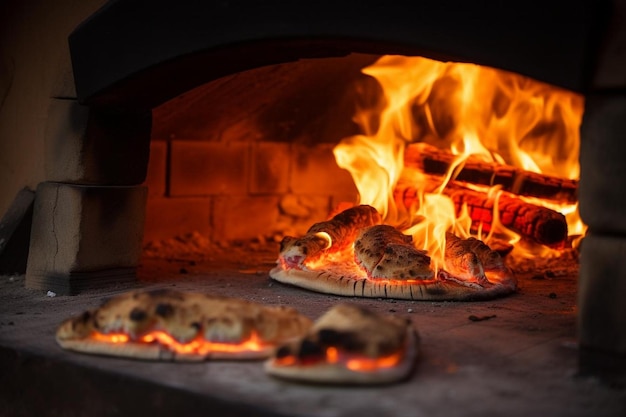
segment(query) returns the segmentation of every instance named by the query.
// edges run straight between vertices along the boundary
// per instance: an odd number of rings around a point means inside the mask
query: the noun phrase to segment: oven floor
[[[47,296],[45,292],[25,289],[23,276],[0,276],[0,415],[61,415],[66,416],[143,415],[298,416],[476,416],[495,415],[520,416],[539,415],[562,416],[626,416],[626,387],[577,375],[577,348],[575,340],[576,273],[566,268],[518,273],[520,289],[515,295],[487,302],[425,302],[346,298],[315,293],[273,282],[267,274],[272,265],[270,259],[245,264],[234,262],[144,259],[139,269],[140,281],[133,285],[88,291],[76,296]],[[410,317],[421,336],[421,356],[415,372],[408,381],[390,386],[360,387],[309,385],[277,380],[265,374],[260,362],[210,362],[187,364],[161,363],[93,356],[63,351],[54,341],[55,328],[63,319],[98,305],[103,298],[125,291],[133,287],[160,288],[213,292],[269,304],[285,304],[293,306],[314,319],[336,303],[348,301],[364,305],[378,311]]]

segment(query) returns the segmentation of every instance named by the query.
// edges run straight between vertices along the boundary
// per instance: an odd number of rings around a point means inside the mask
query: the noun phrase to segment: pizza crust
[[[268,357],[277,345],[301,335],[312,325],[311,320],[301,315],[294,308],[266,306],[244,300],[213,295],[168,290],[140,291],[126,292],[103,303],[99,308],[85,312],[80,316],[68,319],[59,326],[56,333],[56,341],[62,348],[79,352],[108,355],[150,360],[197,361],[209,358],[218,359],[251,359]]]
[[[341,251],[352,245],[357,234],[361,228],[381,223],[382,219],[376,209],[368,205],[359,205],[340,212],[329,220],[313,224],[304,236],[298,238],[290,236],[284,237],[280,244],[279,261],[287,267],[301,267],[305,262],[312,262],[323,258],[330,252]]]
[[[412,236],[403,234],[391,225],[375,225],[360,230],[354,244],[355,262],[365,270],[369,278],[384,279],[431,279],[434,274],[430,267],[430,258],[425,251],[418,250],[413,244]]]
[[[474,283],[462,281],[441,273],[430,280],[377,280],[369,279],[362,271],[342,265],[334,265],[327,266],[322,270],[310,270],[286,269],[279,265],[270,270],[270,277],[279,282],[322,293],[351,297],[380,298],[422,301],[474,301],[487,300],[514,293],[517,287],[515,279],[512,274],[504,273],[487,274],[491,285],[484,287]]]
[[[415,247],[411,236],[405,235],[391,225],[371,225],[360,228],[357,233],[353,246],[326,258],[322,262],[306,263],[295,265],[282,262],[280,256],[276,267],[269,272],[270,277],[280,282],[319,292],[344,296],[436,301],[452,300],[459,301],[486,300],[510,294],[517,290],[517,282],[512,272],[504,263],[500,255],[481,241],[474,238],[462,239],[448,232],[443,268],[435,272],[430,265],[430,258],[426,252]]]
[[[410,321],[391,315],[380,315],[355,305],[341,304],[335,306],[317,320],[307,335],[297,342],[281,347],[274,356],[265,362],[264,367],[267,373],[276,377],[303,382],[333,384],[386,384],[401,381],[409,377],[416,363],[419,351],[419,337]],[[321,352],[330,348],[335,349],[334,359],[328,359],[328,354],[322,354],[320,358],[308,359],[305,346],[318,346]],[[369,365],[385,359],[392,358],[393,365],[357,367],[349,364],[358,361]]]

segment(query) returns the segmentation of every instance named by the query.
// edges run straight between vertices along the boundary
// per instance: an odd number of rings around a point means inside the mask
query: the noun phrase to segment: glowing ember
[[[351,359],[346,362],[346,367],[351,370],[355,371],[366,372],[371,372],[375,371],[379,369],[391,368],[397,366],[400,362],[402,358],[401,353],[396,353],[391,355],[375,359],[367,358]]]
[[[582,96],[547,85],[516,74],[472,64],[440,62],[420,57],[384,56],[362,72],[377,79],[384,92],[385,106],[381,113],[362,108],[354,117],[364,133],[343,139],[334,150],[337,164],[351,173],[360,195],[360,204],[372,205],[383,215],[384,221],[412,235],[416,247],[427,251],[436,272],[442,267],[446,249],[445,234],[449,231],[463,238],[474,236],[488,243],[495,238],[514,244],[523,239],[519,232],[505,226],[510,219],[501,218],[502,210],[498,208],[501,195],[500,186],[491,188],[489,184],[470,185],[471,189],[483,193],[490,206],[482,218],[488,218],[489,222],[476,224],[477,214],[472,213],[467,203],[456,206],[447,190],[471,156],[473,164],[503,164],[525,172],[572,180],[578,179],[579,128],[584,105]],[[425,143],[454,155],[445,176],[436,178],[423,172],[405,168],[405,151],[409,143]],[[519,195],[519,203],[543,207],[564,214],[569,235],[582,235],[586,230],[578,215],[576,202],[564,202]],[[408,182],[418,191],[409,204],[398,204],[393,194],[400,181]],[[554,250],[546,245],[516,245],[516,255],[534,256]]]
[[[248,340],[236,344],[212,342],[206,340],[201,337],[196,338],[187,343],[180,343],[168,334],[162,331],[153,331],[140,337],[136,340],[132,340],[127,334],[121,333],[116,333],[104,334],[94,331],[90,337],[94,340],[101,342],[116,344],[133,343],[144,343],[146,344],[157,343],[177,353],[206,355],[212,352],[227,352],[231,353],[240,352],[260,352],[267,348],[254,332]]]
[[[403,360],[403,351],[395,353],[390,355],[377,358],[372,358],[356,355],[351,355],[344,353],[340,353],[338,349],[334,347],[327,347],[325,354],[325,358],[321,358],[314,360],[299,359],[291,355],[276,359],[275,360],[276,365],[283,366],[291,366],[296,364],[305,365],[303,364],[316,365],[323,361],[328,364],[342,364],[349,370],[357,372],[374,372],[378,370],[392,368],[398,365]]]

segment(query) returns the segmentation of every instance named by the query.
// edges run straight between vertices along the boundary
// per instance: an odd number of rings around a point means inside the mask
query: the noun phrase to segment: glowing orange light
[[[129,336],[125,334],[119,333],[105,334],[94,332],[91,336],[91,338],[97,341],[111,343],[125,343],[129,341]]]
[[[211,342],[206,340],[199,336],[187,343],[181,343],[176,340],[170,335],[162,331],[153,331],[138,338],[138,341],[133,341],[127,334],[121,333],[115,333],[105,334],[94,332],[91,336],[92,339],[102,342],[117,344],[122,344],[132,342],[148,344],[153,343],[158,343],[176,352],[188,354],[193,353],[203,355],[213,352],[227,352],[231,353],[246,352],[258,352],[266,348],[256,333],[252,333],[249,339],[238,344]]]
[[[375,64],[363,69],[364,73],[376,79],[383,91],[385,106],[380,112],[367,108],[357,111],[354,119],[361,128],[362,134],[342,139],[334,149],[337,164],[350,172],[360,195],[360,204],[370,204],[383,215],[385,223],[393,225],[413,236],[416,247],[427,250],[435,271],[443,265],[446,230],[465,238],[469,237],[472,221],[466,208],[458,217],[453,202],[442,191],[470,155],[486,161],[509,165],[528,171],[569,179],[577,179],[579,175],[579,131],[584,105],[583,96],[512,73],[467,63],[440,62],[420,57],[383,56]],[[433,179],[420,172],[409,172],[404,169],[404,149],[408,143],[423,142],[459,155],[446,176],[437,187],[433,187]],[[534,199],[531,203],[548,207],[566,215],[570,234],[584,234],[585,228],[578,215],[577,204],[563,204]],[[413,208],[408,209],[396,203],[392,194],[399,180],[408,178],[420,191]],[[486,236],[481,229],[478,237],[487,240],[497,235],[515,243],[521,236],[503,227],[494,209],[494,218]],[[521,255],[533,256],[551,249],[539,247]],[[484,187],[483,191],[497,197],[498,190]]]
[[[402,354],[399,352],[394,354],[376,359],[368,358],[349,359],[346,363],[347,368],[353,371],[366,372],[370,372],[375,371],[379,369],[391,368],[397,366],[400,362],[402,358]]]
[[[288,356],[274,359],[275,364],[281,366],[291,366],[296,364],[305,365],[303,364],[316,365],[322,362],[329,364],[341,364],[352,371],[359,372],[374,372],[381,369],[386,369],[395,367],[401,362],[403,355],[402,351],[386,356],[378,358],[371,358],[360,356],[355,356],[347,353],[343,353],[334,347],[327,347],[326,350],[325,360],[315,360],[311,361],[305,360],[300,362],[295,356]]]
[[[334,363],[338,362],[339,358],[339,354],[337,348],[333,347],[328,347],[326,350],[326,359],[328,363]]]

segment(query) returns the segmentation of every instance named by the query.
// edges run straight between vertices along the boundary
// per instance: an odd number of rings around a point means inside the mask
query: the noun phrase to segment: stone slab
[[[595,378],[578,377],[575,340],[576,302],[576,277],[560,276],[538,280],[531,278],[538,270],[520,276],[520,293],[488,302],[422,302],[347,298],[315,293],[276,283],[268,279],[266,266],[249,256],[239,259],[237,268],[248,273],[225,269],[218,259],[206,264],[182,262],[144,260],[139,270],[139,281],[134,284],[87,291],[74,297],[60,296],[50,298],[40,291],[24,288],[22,276],[12,280],[0,276],[0,346],[13,352],[11,356],[1,355],[0,409],[27,410],[29,415],[43,415],[39,411],[58,411],[57,415],[77,415],[87,410],[89,415],[160,415],[179,406],[181,414],[193,407],[192,415],[249,416],[277,415],[346,417],[351,416],[394,416],[467,417],[490,416],[617,417],[626,414],[626,392],[623,386],[607,386]],[[290,305],[314,319],[338,302],[353,302],[381,313],[395,314],[410,318],[421,336],[421,355],[415,373],[407,380],[394,385],[369,387],[310,385],[279,380],[265,374],[259,361],[211,361],[190,364],[140,361],[78,354],[62,350],[54,341],[54,331],[61,321],[100,304],[103,299],[138,286],[147,289],[170,288],[227,295],[270,305]],[[481,321],[468,320],[472,316],[493,318]],[[188,272],[183,275],[177,271],[184,265]]]

